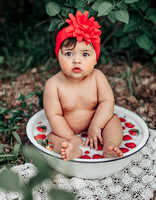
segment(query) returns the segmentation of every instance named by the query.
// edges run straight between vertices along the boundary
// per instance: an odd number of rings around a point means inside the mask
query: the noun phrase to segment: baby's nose
[[[73,63],[80,63],[81,61],[81,59],[79,55],[75,55],[73,58]]]

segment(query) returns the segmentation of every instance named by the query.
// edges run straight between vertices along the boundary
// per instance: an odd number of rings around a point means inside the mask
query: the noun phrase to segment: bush
[[[152,58],[155,63],[156,61],[156,56],[154,56],[156,51],[156,13],[156,9],[150,0],[121,0],[117,1],[109,0],[72,0],[67,1],[59,0],[48,0],[46,3],[46,11],[49,16],[51,16],[51,23],[49,27],[49,31],[53,31],[60,27],[61,25],[65,23],[65,19],[68,18],[68,14],[71,13],[75,14],[79,9],[82,13],[83,11],[88,10],[90,14],[94,16],[100,24],[102,32],[101,41],[101,58],[100,56],[102,62],[108,62],[108,58],[113,57],[129,60],[138,60],[143,62],[150,61]]]

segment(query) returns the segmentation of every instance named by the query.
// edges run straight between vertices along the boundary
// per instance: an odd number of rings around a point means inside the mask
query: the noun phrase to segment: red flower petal
[[[83,152],[86,154],[87,154],[91,153],[88,151]]]
[[[134,143],[126,143],[125,146],[129,148],[135,148],[136,146],[136,144]]]
[[[87,155],[83,155],[82,157],[81,155],[81,159],[91,159],[91,157]]]
[[[81,137],[87,137],[89,135],[87,133],[83,133],[82,135],[81,133]]]
[[[128,140],[132,140],[132,137],[128,135],[125,135],[123,138],[124,141]]]
[[[123,118],[119,118],[121,122],[125,122],[127,121]]]
[[[134,126],[132,123],[128,122],[124,124],[126,125],[125,126],[129,128],[133,128]]]
[[[92,157],[92,159],[100,159],[104,158],[102,155],[98,154],[94,154]]]
[[[130,150],[126,148],[120,148],[120,150],[124,153],[128,152]]]
[[[103,145],[99,144],[98,143],[98,147],[97,151],[99,151],[103,150]]]

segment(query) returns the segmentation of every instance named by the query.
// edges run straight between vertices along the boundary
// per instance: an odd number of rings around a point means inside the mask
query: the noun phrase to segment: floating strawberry
[[[36,124],[41,124],[42,122],[41,121]]]
[[[47,150],[52,151],[53,151],[53,145],[50,141],[46,147]]]
[[[98,144],[97,152],[98,151],[99,151],[103,150],[103,146],[100,144]]]
[[[131,129],[129,132],[130,134],[134,136],[134,135],[139,134],[139,130],[137,129]]]
[[[35,140],[43,140],[47,137],[43,134],[39,134],[35,136]]]
[[[42,132],[46,131],[47,127],[43,125],[38,126],[36,127],[39,132]]]
[[[128,152],[129,150],[126,148],[120,148],[120,150],[124,153]]]
[[[132,123],[128,122],[124,124],[126,125],[125,126],[129,128],[133,128],[134,126]]]
[[[83,155],[82,157],[81,155],[81,159],[91,159],[91,157],[87,155]]]
[[[126,143],[125,146],[129,148],[135,148],[136,146],[136,144],[134,143]]]
[[[86,154],[87,154],[91,153],[88,151],[83,152]]]
[[[92,157],[92,159],[100,159],[104,158],[102,155],[98,154],[94,154]]]
[[[125,122],[127,121],[123,118],[119,118],[121,122]]]
[[[124,142],[126,140],[132,140],[132,137],[128,135],[124,135],[123,138]]]
[[[88,136],[88,134],[87,133],[83,133],[82,135],[81,133],[81,137],[83,137],[83,138]]]

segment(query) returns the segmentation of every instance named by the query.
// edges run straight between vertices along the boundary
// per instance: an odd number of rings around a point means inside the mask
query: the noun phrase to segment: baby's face
[[[67,78],[75,80],[81,80],[85,77],[89,75],[93,70],[97,62],[96,61],[96,54],[94,49],[92,45],[90,44],[86,45],[84,40],[83,42],[78,42],[77,41],[76,46],[73,50],[73,47],[64,47],[63,45],[62,49],[59,50],[59,54],[58,55],[60,66],[62,71],[67,77]]]

